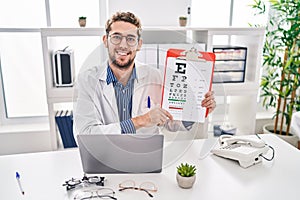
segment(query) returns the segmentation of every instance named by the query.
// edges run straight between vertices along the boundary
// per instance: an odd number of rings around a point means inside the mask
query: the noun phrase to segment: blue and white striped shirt
[[[134,85],[134,80],[137,78],[135,66],[134,65],[133,71],[126,85],[124,86],[119,82],[113,73],[109,65],[107,68],[107,77],[106,81],[108,85],[112,82],[115,92],[115,93],[117,104],[120,123],[121,129],[122,134],[132,133],[136,133],[136,130],[133,123],[131,119],[132,115],[132,100]]]

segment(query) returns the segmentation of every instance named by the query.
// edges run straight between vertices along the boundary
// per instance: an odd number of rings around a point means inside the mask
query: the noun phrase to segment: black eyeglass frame
[[[132,47],[138,44],[138,43],[140,39],[140,37],[138,36],[128,35],[124,36],[120,34],[114,33],[110,35],[107,35],[107,38],[108,36],[110,42],[115,45],[119,45],[122,41],[125,36],[126,40],[127,45]],[[113,36],[117,36],[121,37],[120,41],[116,43],[112,42],[112,38]],[[128,39],[129,38],[133,38],[137,41],[133,44],[129,44]]]
[[[68,191],[73,189],[77,187],[76,186],[81,184],[84,183],[94,184],[98,186],[104,186],[105,177],[93,176],[88,177],[84,174],[83,178],[81,179],[72,178],[69,180],[65,181],[65,183],[61,186],[66,186],[66,190]],[[91,181],[93,180],[97,179],[96,180],[98,181]]]

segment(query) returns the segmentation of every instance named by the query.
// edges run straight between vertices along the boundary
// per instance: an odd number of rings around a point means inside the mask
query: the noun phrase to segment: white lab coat
[[[106,81],[107,75],[107,65],[104,65],[91,68],[79,74],[78,79],[76,83],[77,101],[74,102],[74,130],[75,134],[112,134],[121,133],[121,129],[119,120],[118,111],[113,84],[107,85]],[[132,117],[135,117],[144,114],[150,110],[147,107],[147,99],[149,95],[151,99],[151,106],[156,106],[160,105],[162,93],[162,79],[159,71],[152,67],[139,65],[135,64],[137,77],[134,82],[134,88],[132,102]],[[165,125],[166,129],[171,131],[186,130],[180,121],[169,121]],[[156,125],[152,127],[142,128],[137,130],[137,134],[141,133],[154,134],[159,133],[159,129]]]

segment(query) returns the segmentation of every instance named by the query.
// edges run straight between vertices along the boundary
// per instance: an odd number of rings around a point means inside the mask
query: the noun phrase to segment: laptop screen
[[[86,173],[94,174],[111,173],[157,173],[161,172],[162,168],[164,136],[162,135],[149,135],[127,134],[128,135],[120,134],[95,134],[91,135],[79,135],[77,136],[83,171]]]

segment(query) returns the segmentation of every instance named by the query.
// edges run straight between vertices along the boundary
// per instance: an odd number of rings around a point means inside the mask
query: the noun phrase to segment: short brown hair
[[[106,34],[108,35],[111,30],[111,26],[114,22],[121,21],[130,23],[134,25],[138,28],[138,32],[137,33],[140,38],[141,34],[141,24],[140,19],[133,14],[134,13],[128,12],[116,12],[108,21],[107,19],[106,26]]]

